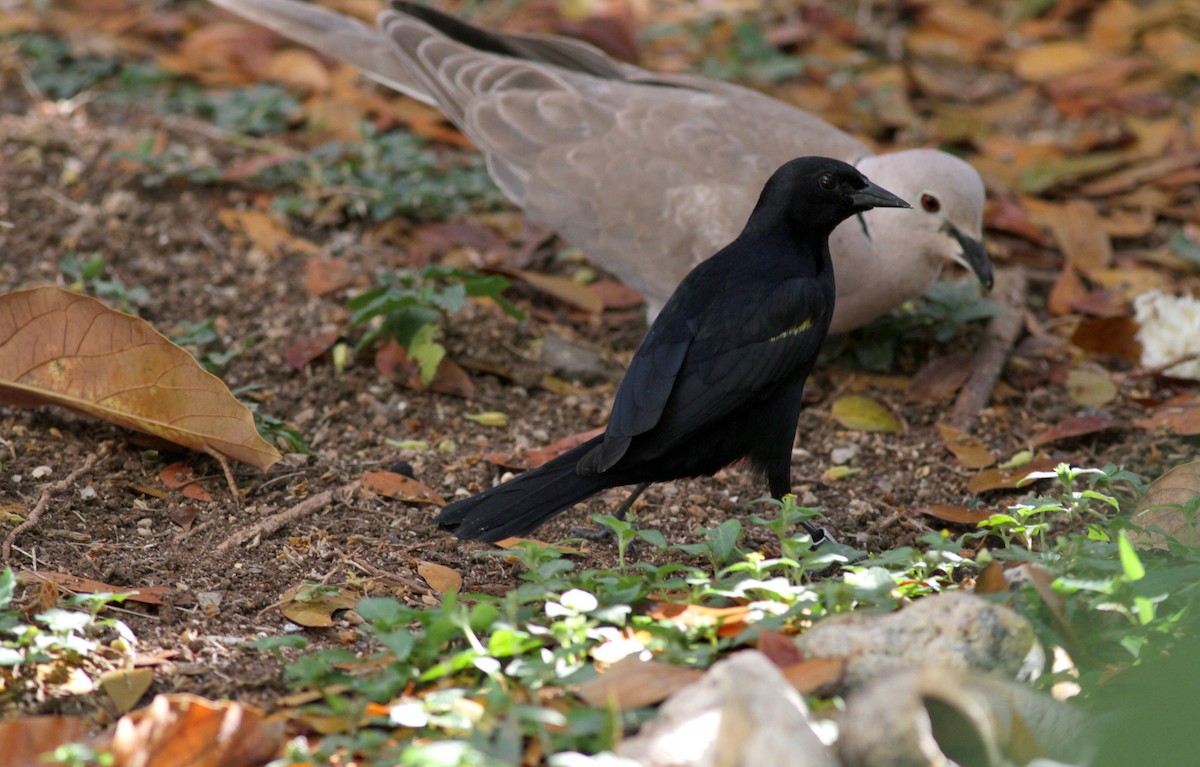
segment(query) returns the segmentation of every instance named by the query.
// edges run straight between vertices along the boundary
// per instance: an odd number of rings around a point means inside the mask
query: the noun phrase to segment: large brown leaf
[[[0,404],[29,407],[51,404],[63,406],[200,451],[238,460],[264,470],[281,458],[280,453],[257,434],[251,412],[236,399],[219,379],[203,370],[192,356],[159,334],[147,322],[111,309],[94,299],[47,285],[0,295]]]

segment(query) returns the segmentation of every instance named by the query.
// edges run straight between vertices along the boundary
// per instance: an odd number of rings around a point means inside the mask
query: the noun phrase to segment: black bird
[[[504,484],[446,506],[434,521],[462,538],[493,542],[531,531],[579,501],[612,486],[638,485],[618,515],[652,482],[708,475],[744,457],[765,475],[773,498],[790,493],[790,462],[804,387],[834,313],[835,284],[828,239],[834,228],[846,218],[875,207],[909,208],[902,199],[874,184],[851,165],[830,158],[804,157],[786,163],[769,178],[741,234],[730,244],[692,269],[672,294],[640,344],[618,390],[605,433]]]

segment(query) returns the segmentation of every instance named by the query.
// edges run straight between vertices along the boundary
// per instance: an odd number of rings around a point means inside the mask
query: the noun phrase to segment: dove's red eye
[[[921,194],[920,202],[922,207],[926,212],[933,213],[940,211],[941,205],[940,201],[935,195],[928,193]]]

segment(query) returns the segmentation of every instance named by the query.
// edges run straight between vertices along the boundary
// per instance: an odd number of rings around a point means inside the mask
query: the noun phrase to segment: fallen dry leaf
[[[1061,440],[1088,435],[1111,429],[1120,428],[1126,424],[1122,421],[1105,416],[1079,416],[1065,419],[1035,436],[1030,442],[1031,446],[1035,447]]]
[[[795,690],[806,695],[830,693],[842,684],[845,676],[846,660],[842,658],[814,658],[783,667],[779,670]]]
[[[220,221],[228,230],[245,238],[249,247],[258,248],[271,258],[280,258],[285,249],[311,255],[320,255],[319,247],[304,238],[292,235],[285,224],[268,214],[260,211],[248,210],[222,209],[218,214]]]
[[[512,279],[522,281],[567,304],[591,314],[598,314],[604,310],[604,301],[600,294],[592,290],[589,286],[578,283],[566,278],[525,270],[515,270],[504,269],[496,271]]]
[[[0,403],[19,406],[59,405],[203,452],[225,456],[265,470],[282,456],[256,432],[252,413],[233,396],[220,380],[203,369],[189,353],[169,341],[144,321],[109,308],[98,300],[54,287],[39,287],[0,294]]]
[[[303,584],[289,589],[281,596],[281,613],[289,620],[298,625],[308,627],[327,627],[333,625],[335,612],[354,608],[363,594],[351,589],[313,584]]]
[[[971,493],[977,495],[987,491],[999,489],[1016,489],[1025,477],[1034,472],[1049,471],[1055,468],[1059,462],[1046,457],[1040,457],[1021,467],[1008,469],[993,468],[978,473],[968,481],[967,488]]]
[[[939,423],[937,426],[939,433],[942,437],[948,450],[954,454],[959,464],[968,469],[981,469],[995,464],[997,460],[996,456],[983,445],[982,440],[964,431],[945,423]]]
[[[1097,356],[1112,355],[1139,365],[1142,354],[1142,345],[1137,339],[1138,324],[1128,317],[1117,317],[1113,318],[1090,318],[1080,323],[1072,334],[1070,342],[1084,351]]]
[[[320,256],[313,256],[307,262],[305,268],[305,291],[314,296],[324,296],[342,289],[353,283],[355,276],[354,268],[349,261],[343,258],[328,258]]]
[[[434,563],[421,561],[418,565],[417,572],[429,585],[433,590],[441,594],[460,591],[463,581],[461,574],[452,568]]]
[[[1150,484],[1131,517],[1131,521],[1144,528],[1159,528],[1162,532],[1193,546],[1200,542],[1200,536],[1194,523],[1183,510],[1185,506],[1200,497],[1200,461],[1192,461],[1172,468]],[[1129,538],[1132,543],[1154,546],[1166,546],[1161,535],[1153,531],[1142,532],[1130,531]]]
[[[420,378],[419,364],[414,360],[410,360],[404,347],[393,339],[389,339],[378,349],[374,360],[376,368],[384,377],[394,380],[407,388],[419,391],[430,391],[459,397],[465,399],[472,399],[475,395],[475,387],[462,367],[448,357],[442,358],[431,382],[427,385],[423,384]]]
[[[99,687],[109,697],[117,714],[123,714],[131,710],[148,690],[153,681],[154,673],[146,668],[135,668],[133,669],[119,669],[105,672],[100,676]]]
[[[44,767],[48,764],[40,757],[64,744],[87,741],[86,734],[89,728],[88,718],[80,717],[48,716],[29,716],[0,722],[0,742],[4,747],[4,762],[11,767]],[[51,761],[50,765],[62,764]]]
[[[992,560],[976,578],[973,592],[980,595],[1009,593],[1009,583],[1005,577],[1003,567],[999,560]]]
[[[171,593],[172,589],[166,586],[135,588],[125,587],[54,571],[40,570],[36,572],[22,571],[17,573],[17,578],[28,584],[43,582],[50,582],[70,592],[91,594],[102,593],[117,593],[126,594],[129,601],[159,605],[166,604],[165,598]]]
[[[1094,47],[1082,41],[1053,41],[1032,46],[1018,51],[1014,65],[1014,72],[1024,80],[1036,83],[1043,83],[1091,68],[1101,63],[1102,59]]]
[[[301,339],[290,345],[285,352],[284,358],[290,366],[297,370],[302,370],[314,360],[325,354],[337,341],[341,336],[341,332],[337,330],[332,330],[313,337]]]
[[[497,453],[487,453],[482,457],[489,462],[505,468],[525,470],[535,468],[556,457],[603,433],[605,428],[601,427],[581,433],[570,435],[543,447],[509,454]]]
[[[444,506],[447,502],[443,497],[431,488],[416,480],[398,473],[387,471],[367,471],[362,474],[362,486],[369,491],[382,496],[411,503],[423,503]]]
[[[180,461],[172,464],[162,469],[159,474],[160,481],[171,490],[177,490],[187,497],[201,502],[210,502],[214,499],[209,491],[197,481],[194,469],[185,462]]]
[[[973,526],[977,526],[991,517],[993,512],[987,509],[972,509],[962,505],[942,504],[930,504],[917,508],[917,512],[949,523]]]
[[[130,767],[258,767],[280,755],[284,743],[285,725],[284,721],[268,721],[260,710],[252,706],[229,701],[211,702],[192,694],[158,695],[150,705],[119,720],[109,745],[118,765]]]
[[[1075,404],[1086,407],[1099,408],[1111,402],[1117,397],[1118,389],[1109,372],[1098,366],[1090,365],[1089,366],[1072,368],[1067,375],[1066,386],[1068,397]]]
[[[704,673],[700,669],[669,664],[653,660],[643,661],[634,656],[629,656],[614,664],[605,671],[579,686],[578,694],[587,705],[597,708],[606,708],[613,706],[621,710],[640,708],[658,703],[684,687],[700,679]]]
[[[875,400],[861,395],[845,395],[835,400],[831,408],[831,416],[845,428],[858,431],[879,432],[899,432],[903,430],[902,424],[888,408]]]
[[[745,605],[737,605],[730,607],[715,608],[687,603],[665,602],[657,605],[646,614],[656,620],[670,620],[686,626],[718,626],[717,635],[724,637],[737,636],[748,624],[758,611]]]
[[[1193,402],[1184,404],[1166,404],[1156,409],[1149,417],[1135,421],[1134,425],[1140,428],[1147,429],[1164,428],[1177,435],[1193,435],[1200,434],[1200,402]]]
[[[972,372],[971,363],[973,354],[962,352],[933,358],[919,369],[913,376],[905,394],[905,400],[912,402],[935,402],[949,400],[964,384]]]

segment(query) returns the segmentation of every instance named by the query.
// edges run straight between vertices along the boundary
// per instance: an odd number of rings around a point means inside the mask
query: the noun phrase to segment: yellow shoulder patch
[[[788,328],[780,333],[768,339],[768,342],[773,342],[785,339],[800,334],[813,326],[813,317],[808,317],[801,322]]]

